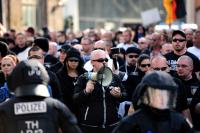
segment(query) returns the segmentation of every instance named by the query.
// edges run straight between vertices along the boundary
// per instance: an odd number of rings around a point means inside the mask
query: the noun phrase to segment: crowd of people
[[[127,28],[122,31],[110,31],[104,30],[100,31],[92,28],[83,31],[78,34],[71,32],[57,31],[41,34],[37,33],[33,27],[29,27],[23,32],[18,32],[12,29],[1,35],[0,40],[0,132],[13,131],[5,125],[3,120],[7,120],[4,110],[8,109],[6,105],[13,105],[17,106],[16,101],[23,101],[24,105],[29,100],[22,100],[30,97],[32,104],[35,95],[37,102],[39,97],[46,97],[41,101],[47,101],[47,109],[58,108],[57,116],[53,115],[49,112],[49,117],[58,117],[55,121],[56,125],[54,131],[62,133],[62,132],[107,133],[115,132],[118,133],[127,133],[131,132],[144,133],[160,132],[165,133],[172,132],[187,133],[196,131],[200,131],[200,30],[196,29],[188,28],[180,30],[172,30],[148,31],[142,25],[138,25],[136,29]],[[36,62],[43,66],[49,78],[45,85],[49,96],[39,94],[43,92],[38,91],[39,86],[26,86],[28,91],[32,87],[33,96],[24,90],[24,85],[33,84],[45,84],[36,82],[31,76],[36,74],[38,76],[40,72],[40,67],[34,69],[27,73],[30,79],[20,78],[25,81],[20,81],[17,78],[20,73],[16,74],[16,69],[22,73],[26,71],[27,65],[31,67],[32,62]],[[112,71],[110,84],[106,86],[94,79],[85,75],[93,73],[98,73],[103,67]],[[19,64],[26,64],[24,70],[18,68]],[[33,130],[28,127],[32,125],[27,124],[26,131]],[[38,106],[43,106],[43,102],[38,102]],[[35,121],[31,121],[33,126],[37,120],[33,116]],[[39,121],[40,125],[44,126],[44,122]],[[25,132],[24,126],[20,131]],[[34,114],[37,112],[27,113],[23,114]],[[50,97],[56,101],[46,98]],[[27,107],[32,105],[27,103]],[[64,129],[65,125],[69,129]],[[42,109],[37,111],[41,113]],[[6,126],[2,128],[1,124]],[[74,126],[70,128],[69,124]],[[42,130],[46,132],[51,130]],[[16,113],[20,113],[14,109]]]

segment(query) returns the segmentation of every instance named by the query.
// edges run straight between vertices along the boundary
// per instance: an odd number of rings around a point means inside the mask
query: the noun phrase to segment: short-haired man
[[[193,42],[194,46],[191,47],[187,49],[187,51],[193,54],[199,58],[200,61],[200,30],[199,30],[194,33]]]
[[[171,43],[166,43],[162,45],[161,50],[161,54],[163,55],[167,55],[165,54],[169,53],[173,51],[173,47]]]
[[[192,99],[194,96],[197,90],[200,89],[200,82],[197,78],[195,74],[193,74],[193,62],[191,58],[188,56],[184,55],[180,57],[177,61],[177,73],[178,77],[183,83],[186,89],[187,101],[190,108],[190,110],[193,122],[194,127],[196,128],[199,122],[199,119],[197,119],[196,114],[193,108],[191,108],[191,103]]]
[[[194,63],[194,72],[199,72],[200,70],[200,62],[198,58],[194,55],[188,52],[187,53],[186,42],[187,44],[186,40],[186,36],[184,32],[179,30],[174,30],[176,31],[173,31],[172,35],[172,39],[173,51],[165,55],[166,58],[170,67],[171,72],[174,73],[176,72],[177,62],[178,58],[183,55],[187,55],[187,56],[191,57]]]
[[[113,61],[110,57],[106,47],[106,41],[102,40],[98,40],[100,41],[96,41],[94,44],[93,49],[96,50],[100,49],[101,50],[105,51],[106,55],[106,57],[108,60],[108,68],[109,66],[112,70],[113,62]],[[84,69],[88,71],[90,71],[94,68],[93,67],[91,63],[91,60],[90,60],[86,62],[84,66]]]
[[[81,43],[80,43],[82,46],[82,52],[81,52],[84,63],[85,62],[89,61],[91,56],[91,53],[93,49],[93,42],[89,37],[85,36],[81,39]]]
[[[124,50],[127,50],[127,48],[132,47],[138,47],[138,45],[134,42],[132,40],[132,31],[128,29],[124,31],[123,32],[122,34],[124,38],[124,43],[121,43],[116,46],[119,48],[124,48]]]
[[[115,126],[116,126],[120,119],[120,115],[119,117],[118,112],[119,103],[121,100],[125,98],[126,94],[123,89],[122,84],[119,78],[115,75],[113,75],[113,78],[111,84],[105,87],[101,83],[94,81],[90,80],[86,77],[84,76],[80,76],[75,86],[74,95],[74,101],[78,108],[79,108],[79,113],[78,111],[77,117],[79,121],[79,124],[83,132],[92,133],[110,133]],[[94,50],[91,54],[91,63],[93,67],[93,72],[99,72],[99,70],[106,66],[107,66],[107,61],[108,61],[106,52],[102,50]]]
[[[193,46],[193,38],[194,32],[192,28],[187,28],[185,29],[184,30],[184,31],[186,35],[187,44],[186,47],[188,48]]]
[[[138,39],[138,47],[141,51],[142,54],[145,54],[150,55],[149,44],[149,42],[147,38],[143,37],[142,37]]]

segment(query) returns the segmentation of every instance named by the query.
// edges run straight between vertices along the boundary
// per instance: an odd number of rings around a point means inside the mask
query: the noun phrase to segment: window
[[[37,0],[22,0],[22,21],[24,26],[31,26],[36,27],[36,6]]]

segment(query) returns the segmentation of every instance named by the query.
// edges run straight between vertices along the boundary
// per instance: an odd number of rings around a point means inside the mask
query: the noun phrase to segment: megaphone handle
[[[102,87],[103,79],[103,75],[100,81],[102,81],[100,83]],[[103,67],[103,73],[105,69],[105,63]]]
[[[113,58],[113,64],[116,71],[118,69],[117,62],[117,58]]]

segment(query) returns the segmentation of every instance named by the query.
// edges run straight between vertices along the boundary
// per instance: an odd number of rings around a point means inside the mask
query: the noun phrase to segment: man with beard
[[[186,42],[187,44],[186,40],[186,36],[184,32],[180,30],[175,30],[172,34],[172,39],[173,51],[165,55],[166,58],[170,67],[170,69],[173,75],[175,71],[176,73],[177,62],[178,58],[183,55],[186,55],[193,59],[194,65],[194,72],[197,72],[197,74],[200,70],[200,62],[198,58],[194,55],[188,52],[187,53]]]
[[[126,72],[127,75],[129,75],[135,71],[136,67],[136,63],[139,56],[141,52],[141,50],[135,47],[130,47],[126,50],[125,55],[125,64],[122,66],[121,66],[119,70],[123,72]]]
[[[78,79],[76,85],[75,83],[74,95],[73,95],[75,106],[78,107],[77,116],[79,123],[80,127],[84,133],[110,133],[113,129],[117,125],[121,118],[118,114],[118,112],[119,102],[123,101],[126,97],[126,93],[120,80],[118,76],[114,74],[110,84],[105,86],[104,87],[101,81],[101,83],[91,80],[82,74]],[[100,72],[101,69],[105,70],[108,61],[106,52],[102,50],[98,49],[91,52],[91,63],[93,67],[93,72]]]

